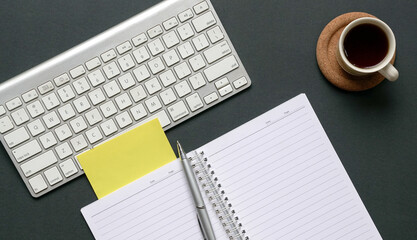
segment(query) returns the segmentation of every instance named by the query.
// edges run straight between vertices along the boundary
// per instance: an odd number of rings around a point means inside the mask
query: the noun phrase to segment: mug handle
[[[399,76],[399,72],[398,71],[393,65],[389,63],[389,64],[380,70],[379,71],[380,74],[384,76],[384,77],[390,81],[395,81],[397,80]]]

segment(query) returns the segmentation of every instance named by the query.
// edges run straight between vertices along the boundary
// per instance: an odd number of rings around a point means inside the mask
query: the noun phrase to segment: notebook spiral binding
[[[249,236],[246,236],[246,232],[243,228],[243,226],[240,221],[227,196],[213,170],[211,166],[206,157],[204,157],[204,153],[203,151],[199,153],[195,152],[195,157],[190,158],[191,163],[195,173],[196,177],[203,189],[214,209],[221,223],[225,230],[229,240],[249,240]]]

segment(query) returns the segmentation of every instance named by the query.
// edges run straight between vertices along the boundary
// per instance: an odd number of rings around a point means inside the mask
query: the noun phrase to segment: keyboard
[[[83,171],[77,160],[77,155],[111,138],[154,118],[158,118],[164,130],[175,126],[249,87],[251,83],[250,79],[243,65],[210,1],[192,0],[166,0],[71,49],[5,82],[0,85],[0,140],[30,193],[34,197],[39,197],[82,175]]]

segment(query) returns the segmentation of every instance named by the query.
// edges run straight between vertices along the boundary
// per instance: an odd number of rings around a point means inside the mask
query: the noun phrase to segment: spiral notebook
[[[200,184],[217,239],[382,239],[377,230],[305,95],[301,94],[294,98],[195,150],[188,153]],[[81,209],[83,215],[96,239],[203,239],[198,223],[194,204],[180,162],[176,160]]]

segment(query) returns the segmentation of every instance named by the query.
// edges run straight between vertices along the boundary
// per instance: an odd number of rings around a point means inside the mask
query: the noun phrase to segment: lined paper
[[[377,230],[315,114],[305,95],[302,94],[296,97],[199,148],[197,152],[203,151],[228,198],[239,220],[250,239],[381,239]],[[85,207],[81,211],[96,239],[202,239],[196,216],[195,207],[180,162],[176,160]],[[217,240],[228,239],[205,195],[203,194]]]
[[[204,151],[225,191],[250,239],[382,239],[364,206],[306,97],[302,94],[272,110],[207,144],[197,151]]]
[[[89,226],[95,238],[108,240],[153,239],[175,239],[194,240],[203,239],[198,223],[196,215],[196,210],[180,162],[176,160],[120,189],[81,209],[81,211]],[[214,230],[218,239],[225,239],[225,234],[222,227],[216,217],[212,208],[208,204],[209,215],[212,220]],[[206,203],[209,200],[204,199]]]

